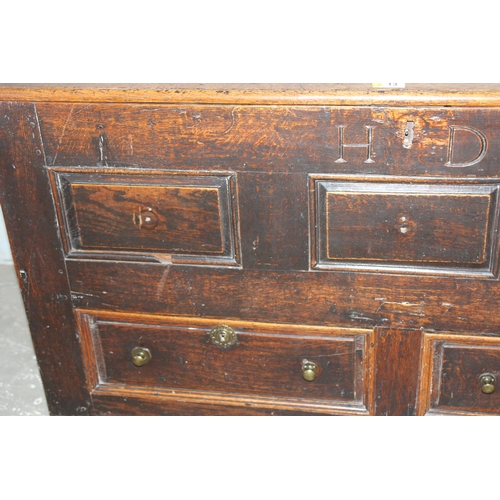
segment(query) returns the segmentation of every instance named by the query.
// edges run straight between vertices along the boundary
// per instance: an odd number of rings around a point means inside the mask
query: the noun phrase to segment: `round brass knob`
[[[495,376],[489,373],[485,373],[480,376],[479,380],[481,387],[482,392],[486,394],[490,394],[494,392],[495,390]]]
[[[132,362],[135,366],[140,367],[146,365],[151,360],[152,356],[150,350],[146,348],[140,347],[135,347],[132,351]]]
[[[318,367],[314,362],[306,361],[304,361],[302,365],[302,375],[305,381],[313,381],[316,379]]]

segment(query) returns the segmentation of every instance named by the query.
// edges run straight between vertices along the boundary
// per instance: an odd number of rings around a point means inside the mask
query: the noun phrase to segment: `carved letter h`
[[[367,144],[344,144],[344,125],[339,125],[339,150],[340,158],[335,161],[337,163],[345,163],[346,161],[344,158],[344,148],[353,147],[363,148],[367,148],[367,158],[363,163],[374,163],[374,160],[371,159],[372,151],[372,131],[375,126],[364,126],[367,130]]]

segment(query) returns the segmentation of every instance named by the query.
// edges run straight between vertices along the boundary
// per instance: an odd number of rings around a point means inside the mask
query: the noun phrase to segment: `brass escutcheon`
[[[230,327],[226,325],[217,325],[210,330],[210,337],[213,344],[225,348],[230,347],[237,343],[237,336],[235,331]]]

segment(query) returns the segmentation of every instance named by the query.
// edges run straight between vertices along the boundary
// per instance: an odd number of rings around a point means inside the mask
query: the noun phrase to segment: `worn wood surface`
[[[368,399],[366,380],[369,376],[370,359],[369,346],[371,330],[364,330],[314,327],[303,325],[277,325],[262,323],[226,322],[236,331],[237,341],[234,346],[224,348],[213,344],[208,332],[221,322],[178,317],[111,314],[80,311],[88,325],[81,324],[83,343],[93,345],[96,352],[95,366],[99,376],[99,384],[111,386],[140,384],[144,388],[168,388],[178,391],[199,389],[245,395],[257,395],[283,398],[318,401],[363,410]],[[131,360],[131,352],[136,347],[148,348],[152,356],[149,363],[141,367],[134,366]],[[305,381],[302,375],[302,366],[305,361],[317,364],[317,378],[313,381]]]
[[[240,206],[245,208],[240,214],[241,230],[241,247],[244,252],[245,269],[268,269],[307,270],[309,266],[308,243],[308,216],[307,176],[300,174],[252,173],[244,172],[238,175],[238,189]]]
[[[426,334],[425,341],[424,359],[421,386],[421,398],[419,413],[474,414],[500,414],[500,342],[500,338],[486,338],[452,335],[444,333],[440,335]],[[487,373],[495,377],[495,392],[488,394],[482,392],[480,382],[480,376]]]
[[[137,187],[115,185],[75,184],[72,188],[76,210],[76,219],[80,235],[81,249],[139,250],[173,253],[223,253],[218,193],[216,188],[195,189],[169,188]]]
[[[190,262],[202,264],[238,265],[240,260],[238,211],[235,201],[235,181],[232,175],[220,176],[209,173],[202,175],[180,175],[173,173],[166,175],[156,171],[147,174],[143,171],[131,175],[126,170],[117,175],[103,169],[100,174],[88,169],[53,169],[51,173],[52,186],[58,209],[58,216],[65,249],[69,257],[94,258],[166,262]]]
[[[141,176],[66,176],[62,177],[67,181],[65,207],[71,207],[73,219],[70,231],[76,234],[80,249],[122,250],[174,253],[224,253],[223,230],[223,215],[221,211],[221,188],[227,188],[227,179],[215,176],[158,178]],[[226,194],[224,210],[228,211]]]
[[[63,166],[121,166],[158,169],[202,171],[207,170],[229,170],[235,172],[280,173],[301,172],[315,174],[323,173],[357,175],[397,175],[422,177],[477,178],[499,178],[500,170],[497,160],[500,156],[500,110],[496,108],[406,108],[382,107],[192,105],[188,104],[164,105],[69,103],[39,103],[37,107],[45,146],[48,165]],[[404,132],[408,122],[414,122],[414,137],[410,148],[403,147]]]
[[[50,194],[48,174],[44,167],[44,152],[39,130],[35,105],[27,103],[0,103],[0,197],[25,307],[49,407],[51,414],[60,415],[81,415],[88,414],[91,404],[85,381],[77,332],[74,319],[67,275],[55,211]]]
[[[350,182],[335,181],[331,182],[317,181],[316,190],[318,215],[315,221],[317,226],[319,262],[328,268],[330,263],[347,266],[352,263],[371,265],[411,265],[426,268],[434,267],[438,269],[473,268],[489,269],[492,241],[495,236],[497,186],[484,185],[442,185]]]
[[[240,398],[234,395],[228,396],[224,394],[207,392],[202,393],[179,391],[146,390],[140,386],[122,388],[101,386],[93,392],[94,411],[96,415],[128,415],[147,416],[151,415],[172,416],[180,415],[189,416],[201,416],[205,415],[218,416],[257,416],[261,415],[272,416],[313,416],[324,415],[365,416],[369,414],[358,407],[351,408],[340,406],[335,406],[321,401],[313,403],[309,400],[296,399],[291,401],[281,400],[280,398],[248,397]]]
[[[497,279],[464,279],[452,277],[406,276],[384,276],[379,273],[343,272],[287,272],[187,267],[171,265],[74,260],[68,263],[74,304],[83,308],[126,311],[153,314],[166,314],[288,323],[337,325],[361,327],[387,326],[498,334],[500,330],[499,319],[496,312],[500,291]]]
[[[376,328],[375,345],[374,392],[374,415],[412,416],[416,414],[419,373],[423,332],[418,330],[390,329]]]
[[[496,106],[500,104],[500,89],[498,84],[407,84],[405,89],[387,89],[373,88],[371,84],[340,84],[335,84],[0,84],[0,100],[68,102],[136,102],[213,103],[266,104],[360,105],[391,104],[404,106],[425,105]]]
[[[431,413],[479,414],[500,413],[497,392],[486,397],[473,382],[483,370],[496,373],[500,350],[499,284],[500,86],[423,86],[385,92],[361,86],[200,85],[182,86],[33,86],[0,86],[0,100],[17,99],[18,103],[1,103],[0,147],[2,203],[52,413],[135,414],[350,414],[407,415]],[[224,322],[234,326],[240,338],[238,345],[224,352],[206,340],[210,327]],[[132,347],[145,344],[153,350],[153,361],[140,369],[129,360]],[[312,384],[301,379],[300,360],[310,357],[321,367],[320,375]]]

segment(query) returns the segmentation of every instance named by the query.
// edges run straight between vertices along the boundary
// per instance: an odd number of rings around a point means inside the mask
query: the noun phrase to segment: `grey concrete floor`
[[[27,321],[14,267],[13,265],[0,265],[0,343],[1,347],[0,356],[0,416],[40,416],[49,414],[42,384]]]

